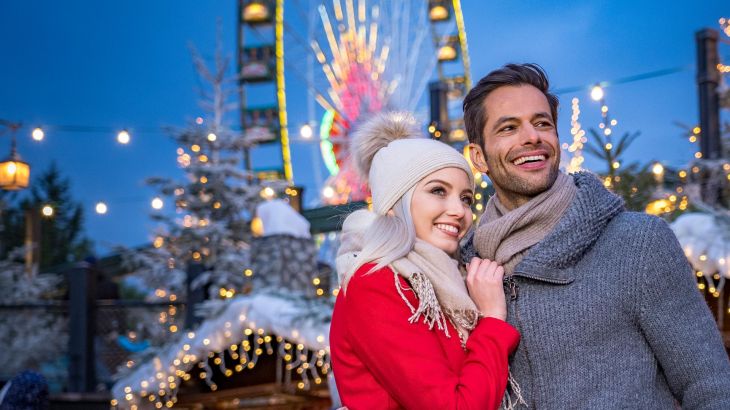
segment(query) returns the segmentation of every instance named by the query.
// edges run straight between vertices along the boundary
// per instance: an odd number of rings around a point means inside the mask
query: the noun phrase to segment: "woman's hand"
[[[494,262],[487,259],[481,259],[475,256],[467,266],[467,276],[466,281],[470,295],[483,316],[496,318],[501,320],[505,320],[507,315],[505,294],[503,288],[503,280],[504,272],[503,267]]]

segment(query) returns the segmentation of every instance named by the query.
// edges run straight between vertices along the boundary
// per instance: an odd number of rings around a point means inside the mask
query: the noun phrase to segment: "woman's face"
[[[417,237],[443,250],[450,255],[456,254],[460,240],[471,226],[473,220],[471,208],[473,201],[474,193],[468,177],[464,170],[452,167],[436,171],[422,179],[416,186],[411,203],[411,213]]]

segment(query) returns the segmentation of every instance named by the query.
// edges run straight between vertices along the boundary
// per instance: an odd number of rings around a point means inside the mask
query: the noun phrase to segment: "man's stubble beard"
[[[510,199],[523,198],[530,199],[544,192],[552,187],[556,180],[559,172],[559,158],[552,157],[556,159],[550,166],[549,172],[545,181],[537,184],[533,183],[526,179],[520,178],[508,173],[502,175],[500,179],[504,178],[507,181],[495,181],[492,175],[488,175],[494,185],[500,189],[504,195],[508,195]]]

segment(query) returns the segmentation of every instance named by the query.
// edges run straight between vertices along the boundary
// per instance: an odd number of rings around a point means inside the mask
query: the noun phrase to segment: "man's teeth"
[[[455,227],[450,225],[442,224],[436,224],[436,227],[439,229],[453,233],[458,233],[458,229]]]
[[[541,161],[547,160],[545,159],[547,158],[543,155],[538,155],[534,156],[529,156],[521,157],[512,162],[516,165],[520,165],[526,162]]]

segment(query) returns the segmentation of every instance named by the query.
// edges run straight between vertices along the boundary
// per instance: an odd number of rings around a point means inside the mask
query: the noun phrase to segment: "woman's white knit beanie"
[[[351,144],[351,152],[358,170],[362,176],[367,178],[371,190],[373,210],[378,215],[385,215],[403,195],[423,178],[430,174],[444,168],[455,167],[465,170],[473,187],[474,179],[470,166],[463,155],[448,145],[439,141],[422,137],[415,119],[412,114],[405,112],[384,112],[376,115],[356,127]]]

